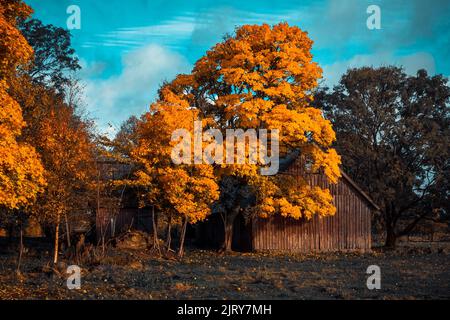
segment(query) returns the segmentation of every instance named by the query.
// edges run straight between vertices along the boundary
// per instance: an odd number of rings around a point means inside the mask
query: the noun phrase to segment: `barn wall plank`
[[[367,204],[352,186],[342,179],[335,185],[329,184],[324,174],[305,174],[302,169],[302,165],[292,165],[288,171],[299,178],[303,174],[312,186],[316,185],[329,188],[333,195],[333,200],[337,210],[335,216],[322,218],[315,216],[309,221],[286,219],[278,216],[267,219],[255,219],[252,225],[252,243],[255,250],[273,250],[303,252],[338,251],[355,250],[369,251],[371,244],[371,212]]]

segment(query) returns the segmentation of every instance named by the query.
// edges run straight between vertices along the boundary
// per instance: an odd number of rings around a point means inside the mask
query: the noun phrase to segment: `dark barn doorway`
[[[251,220],[247,223],[243,215],[239,214],[235,219],[233,227],[233,231],[232,248],[233,251],[242,252],[250,252],[253,250],[252,243]]]

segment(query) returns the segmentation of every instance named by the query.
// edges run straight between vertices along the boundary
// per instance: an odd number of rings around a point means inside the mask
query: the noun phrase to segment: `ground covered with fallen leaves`
[[[51,259],[49,252],[44,250],[25,253],[20,275],[15,272],[17,255],[13,252],[0,252],[0,299],[446,299],[450,298],[450,256],[447,250],[421,250],[411,249],[384,253],[356,254],[285,255],[236,253],[224,255],[213,252],[189,248],[183,261],[156,257],[145,250],[137,250],[110,248],[107,256],[100,261],[82,265],[81,290],[69,290],[66,285],[66,276],[63,269],[70,261],[63,261],[60,273],[48,270],[48,263]],[[367,276],[366,271],[369,265],[378,265],[381,270],[381,290],[371,290],[366,287]]]

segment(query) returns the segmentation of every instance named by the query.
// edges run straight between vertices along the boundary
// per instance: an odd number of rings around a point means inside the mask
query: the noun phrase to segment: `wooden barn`
[[[152,231],[152,211],[148,208],[138,208],[134,193],[128,191],[124,186],[121,190],[112,191],[107,189],[97,194],[97,201],[95,204],[96,217],[95,219],[97,239],[108,239],[116,236],[131,229],[135,229],[150,232]],[[121,163],[113,159],[104,158],[97,161],[98,175],[99,181],[105,183],[112,181],[123,179],[127,179],[131,175],[132,169],[130,165]]]
[[[337,209],[336,215],[329,217],[321,217],[315,216],[310,221],[298,220],[276,216],[268,219],[254,218],[247,222],[241,215],[236,218],[234,224],[232,249],[238,251],[281,251],[306,253],[313,252],[348,251],[368,252],[371,248],[371,211],[380,209],[357,185],[348,175],[341,171],[342,177],[336,185],[329,184],[324,174],[305,174],[300,157],[295,157],[284,162],[280,174],[294,175],[298,177],[305,177],[310,184],[329,188],[334,198],[334,203]],[[213,216],[198,228],[198,237],[199,243],[206,243],[216,247],[222,243],[224,236],[222,220]]]

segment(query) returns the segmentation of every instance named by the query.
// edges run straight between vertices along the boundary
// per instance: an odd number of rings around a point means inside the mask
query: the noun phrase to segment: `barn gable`
[[[323,188],[329,188],[333,196],[333,200],[337,210],[336,215],[329,217],[319,217],[315,215],[310,221],[289,219],[278,216],[272,217],[268,219],[256,218],[251,221],[252,249],[257,251],[269,250],[299,252],[345,251],[369,251],[371,247],[371,211],[379,209],[377,205],[369,198],[345,172],[341,171],[342,177],[337,184],[330,184],[324,174],[320,173],[313,174],[305,172],[301,157],[296,157],[283,161],[282,174],[292,175],[305,178],[311,186],[319,186]]]
[[[363,192],[351,178],[343,172],[337,184],[330,184],[324,174],[319,173],[313,174],[304,172],[305,167],[297,153],[293,154],[280,161],[281,175],[292,175],[306,178],[310,185],[315,185],[330,189],[337,211],[335,215],[330,217],[320,217],[316,215],[309,221],[303,219],[299,220],[277,216],[266,218],[254,218],[246,222],[241,215],[235,220],[233,234],[233,250],[242,251],[279,251],[309,253],[314,252],[349,251],[355,251],[366,252],[371,250],[371,211],[379,209],[369,196]],[[199,227],[200,237],[200,243],[207,243],[219,246],[223,239],[223,228],[222,221],[218,218],[213,216]]]

